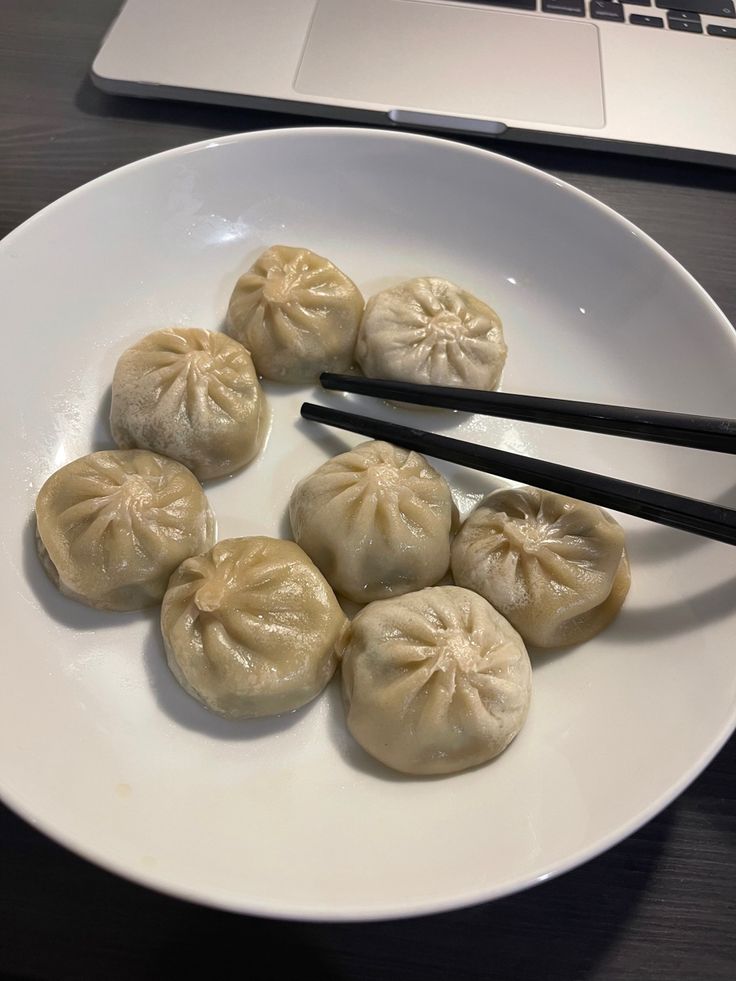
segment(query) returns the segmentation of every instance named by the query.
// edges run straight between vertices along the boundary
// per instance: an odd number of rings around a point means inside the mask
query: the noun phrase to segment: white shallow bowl
[[[31,517],[36,493],[51,471],[92,449],[111,445],[106,419],[110,381],[118,354],[146,332],[175,323],[219,328],[235,278],[264,247],[276,242],[304,245],[333,259],[369,294],[406,278],[426,274],[448,277],[488,300],[504,319],[509,350],[505,390],[719,415],[736,415],[734,332],[710,299],[670,256],[624,219],[564,183],[500,156],[428,137],[385,132],[319,128],[235,136],[174,150],[124,168],[77,190],[27,222],[0,245],[0,292],[3,308],[0,575],[4,648],[0,662],[0,790],[9,805],[50,836],[109,869],[166,892],[233,910],[312,919],[380,918],[437,911],[508,894],[579,864],[624,837],[661,809],[701,771],[735,726],[736,549],[624,517],[634,574],[629,600],[615,624],[592,642],[567,652],[534,656],[534,702],[524,732],[495,763],[445,779],[410,779],[391,773],[365,755],[346,732],[337,684],[309,707],[282,719],[230,723],[213,716],[179,689],[164,661],[156,613],[121,615],[91,611],[58,594],[35,557]],[[377,414],[699,497],[736,504],[732,460],[717,455],[481,418],[406,410],[365,402]],[[253,534],[288,535],[287,500],[297,479],[356,439],[298,422],[299,405],[306,396],[345,406],[358,399],[267,385],[275,417],[266,450],[244,473],[207,485],[222,537]],[[462,512],[495,484],[492,479],[444,465]]]

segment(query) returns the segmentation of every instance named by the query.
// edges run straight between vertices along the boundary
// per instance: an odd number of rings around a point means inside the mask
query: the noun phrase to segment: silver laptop
[[[733,0],[440,0],[127,0],[93,63],[93,80],[110,93],[248,106],[429,130],[489,134],[499,138],[595,147],[736,165],[736,19]]]

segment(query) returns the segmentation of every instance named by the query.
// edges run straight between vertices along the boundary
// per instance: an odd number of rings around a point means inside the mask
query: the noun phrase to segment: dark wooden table
[[[102,872],[45,838],[10,812],[0,808],[0,977],[126,979],[198,974],[205,978],[229,968],[231,957],[251,978],[285,978],[313,970],[319,979],[490,979],[660,981],[712,981],[736,978],[736,740],[732,739],[702,776],[676,802],[634,836],[584,867],[518,896],[455,913],[409,921],[348,925],[285,923],[223,913],[165,897]],[[155,152],[217,134],[318,122],[250,111],[106,97],[92,87],[86,74],[100,41],[117,8],[118,0],[0,0],[0,237],[60,195],[113,168]],[[710,167],[504,143],[495,148],[558,175],[609,204],[653,236],[698,279],[736,324],[736,176]]]

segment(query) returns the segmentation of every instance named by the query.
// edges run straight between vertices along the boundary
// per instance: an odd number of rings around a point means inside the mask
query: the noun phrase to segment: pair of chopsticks
[[[736,510],[601,475],[482,446],[409,427],[305,402],[301,409],[302,418],[381,440],[459,465],[569,496],[722,542],[736,545]],[[682,414],[510,394],[431,386],[328,373],[319,377],[323,388],[416,404],[441,407],[543,424],[736,454],[736,420]]]

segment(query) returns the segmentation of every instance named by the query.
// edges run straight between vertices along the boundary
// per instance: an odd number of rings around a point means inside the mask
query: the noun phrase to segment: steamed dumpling
[[[173,575],[162,606],[161,625],[169,666],[186,691],[218,714],[232,718],[258,717],[291,711],[311,700],[326,686],[336,667],[335,642],[347,621],[328,583],[296,543],[264,537],[222,540],[206,554],[186,560]]]
[[[227,316],[227,332],[249,349],[260,375],[272,380],[293,383],[313,382],[324,371],[344,371],[352,364],[356,339],[364,304],[362,295],[353,282],[328,260],[306,249],[274,245],[262,254],[247,273],[240,277],[231,296]]]
[[[483,763],[498,755],[520,731],[527,715],[531,691],[531,667],[522,638],[504,618],[480,596],[457,586],[440,586],[368,605],[357,615],[341,639],[342,673],[348,728],[362,748],[388,766],[409,774],[450,773]]]
[[[452,571],[455,582],[482,595],[511,622],[528,644],[548,648],[581,643],[601,631],[619,612],[631,583],[623,529],[612,517],[594,505],[529,487],[493,492],[466,519],[452,546]]]
[[[367,302],[356,346],[356,359],[365,374],[370,377],[415,383],[488,390],[495,388],[499,382],[507,354],[501,321],[495,311],[473,295],[444,279],[425,277],[411,280],[377,294]]]
[[[419,454],[379,441],[368,441],[331,459],[297,484],[290,498],[290,519],[295,540],[306,551],[337,592],[359,604],[399,594],[437,583],[448,571],[453,507],[450,489],[445,479]]]
[[[36,501],[37,546],[46,571],[63,593],[95,608],[123,611],[143,608],[160,603],[172,573],[183,560],[208,548],[214,540],[215,522],[202,488],[192,473],[179,463],[144,450],[94,452],[61,468],[43,484]]]
[[[231,474],[252,460],[262,445],[268,422],[267,404],[249,353],[242,345],[223,334],[194,328],[177,327],[157,331],[147,336],[124,352],[117,363],[112,386],[111,429],[114,440],[120,448],[144,448],[170,457],[186,465],[202,480]]]

